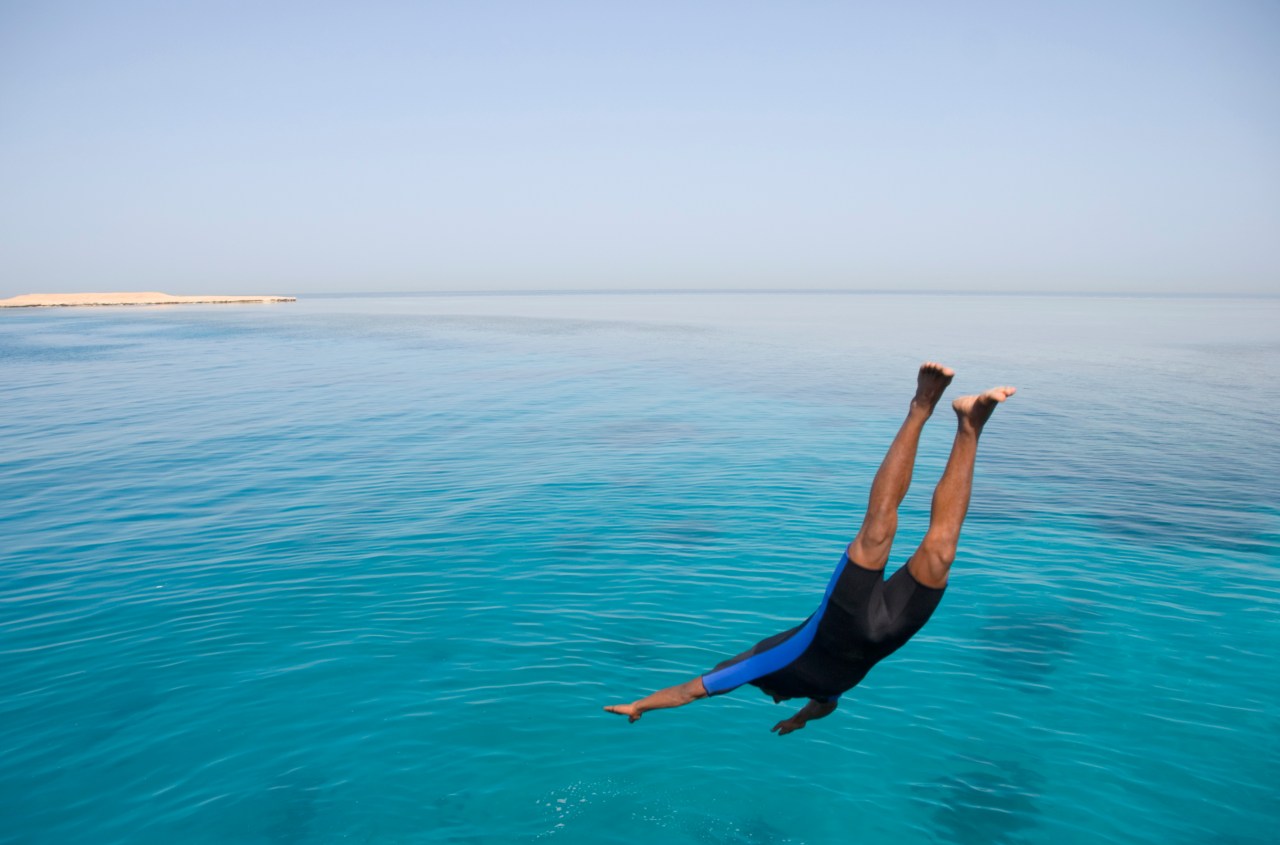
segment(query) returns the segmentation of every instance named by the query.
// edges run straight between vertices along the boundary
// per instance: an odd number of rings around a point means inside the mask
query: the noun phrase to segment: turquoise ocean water
[[[617,294],[611,295],[310,297],[291,305],[29,310],[0,312],[0,842],[25,843],[827,843],[1265,843],[1280,829],[1280,386],[1280,300],[966,296]],[[910,399],[916,364],[929,357],[958,369],[950,396],[1011,382],[1021,388],[984,434],[972,507],[948,594],[928,627],[845,697],[838,713],[786,738],[768,732],[795,704],[775,705],[753,688],[630,724],[600,708],[685,679],[808,615],[857,525],[872,475]],[[929,423],[891,567],[918,542],[953,429],[948,410]]]

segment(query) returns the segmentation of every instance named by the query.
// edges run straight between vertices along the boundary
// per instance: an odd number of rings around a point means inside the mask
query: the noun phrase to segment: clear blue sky
[[[140,290],[219,293],[631,287],[952,289],[1280,293],[1280,2],[1194,2],[613,3],[605,2],[0,2],[0,296],[39,291]]]

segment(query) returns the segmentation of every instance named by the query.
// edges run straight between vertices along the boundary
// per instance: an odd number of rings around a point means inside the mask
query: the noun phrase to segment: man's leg
[[[982,394],[960,397],[952,403],[958,418],[957,434],[944,472],[933,497],[930,526],[920,546],[907,564],[911,575],[924,586],[940,589],[946,585],[949,570],[955,556],[961,529],[969,505],[978,439],[983,427],[997,405],[1015,393],[1016,388],[1005,386],[991,389]]]
[[[898,522],[898,509],[909,488],[921,431],[945,389],[954,376],[954,370],[933,362],[927,362],[919,369],[917,389],[908,413],[873,481],[866,515],[856,537],[847,547],[850,561],[866,569],[883,570],[887,563]]]

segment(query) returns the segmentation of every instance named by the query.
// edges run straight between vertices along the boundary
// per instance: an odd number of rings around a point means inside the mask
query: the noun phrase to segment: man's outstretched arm
[[[836,710],[838,705],[837,701],[825,702],[811,699],[795,716],[777,723],[771,730],[779,735],[784,735],[803,728],[808,721],[824,718]]]
[[[636,722],[646,711],[683,706],[708,695],[700,676],[685,683],[661,690],[630,704],[604,706],[605,711],[628,716],[631,723]]]

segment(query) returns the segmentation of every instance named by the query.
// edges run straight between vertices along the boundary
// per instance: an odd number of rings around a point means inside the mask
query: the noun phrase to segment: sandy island
[[[135,305],[155,305],[213,303],[248,303],[291,302],[296,301],[296,297],[272,296],[177,296],[159,292],[112,292],[99,293],[27,294],[0,300],[0,308],[26,307]]]

